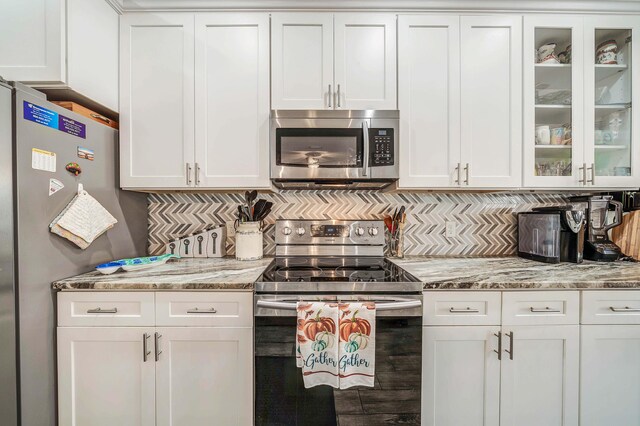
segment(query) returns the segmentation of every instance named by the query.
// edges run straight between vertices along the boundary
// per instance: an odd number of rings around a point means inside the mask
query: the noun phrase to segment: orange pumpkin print
[[[340,340],[344,342],[349,342],[349,336],[353,333],[360,333],[363,335],[369,336],[371,332],[371,325],[369,321],[361,318],[357,318],[358,311],[356,310],[351,318],[341,319],[339,327],[340,331]]]
[[[335,333],[336,329],[336,325],[332,318],[324,317],[320,317],[321,310],[320,309],[315,317],[305,320],[302,329],[305,336],[309,339],[313,341],[318,333],[325,331],[331,333]]]

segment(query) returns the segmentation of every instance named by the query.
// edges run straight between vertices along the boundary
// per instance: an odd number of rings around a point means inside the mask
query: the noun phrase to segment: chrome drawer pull
[[[450,313],[477,313],[481,312],[477,309],[473,309],[469,307],[468,307],[465,309],[458,309],[451,307],[449,310]]]
[[[90,314],[114,314],[118,312],[117,308],[107,309],[103,309],[99,307],[97,308],[87,310],[87,313]]]
[[[160,355],[162,352],[159,345],[160,343],[160,339],[162,336],[160,333],[156,332],[154,334],[155,360],[156,362],[159,361]]]
[[[610,310],[614,312],[640,312],[640,308],[631,308],[627,306],[627,307],[622,308],[610,307]]]
[[[498,360],[501,360],[502,358],[502,335],[499,331],[496,335],[496,333],[493,333],[494,336],[498,338],[498,349],[496,350],[492,350],[498,354]]]
[[[194,308],[194,309],[187,310],[187,313],[190,314],[198,314],[217,313],[217,311],[215,308],[205,309]]]
[[[508,333],[505,333],[505,336],[508,336],[510,340],[509,343],[509,350],[505,350],[509,355],[509,359],[512,360],[514,359],[514,332],[512,331]]]
[[[147,362],[148,357],[151,353],[152,352],[148,351],[148,340],[151,336],[149,334],[145,333],[143,335],[143,362]]]
[[[550,307],[546,307],[542,309],[538,308],[530,307],[530,311],[533,313],[561,313],[561,310],[549,308]]]

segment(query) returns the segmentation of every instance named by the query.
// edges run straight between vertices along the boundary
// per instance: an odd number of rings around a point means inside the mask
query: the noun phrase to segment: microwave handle
[[[369,128],[367,120],[364,120],[362,124],[363,132],[363,142],[364,146],[363,159],[363,169],[362,176],[365,177],[368,175],[369,167]]]

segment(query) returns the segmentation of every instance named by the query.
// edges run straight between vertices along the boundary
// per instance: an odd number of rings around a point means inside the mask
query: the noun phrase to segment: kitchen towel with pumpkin
[[[340,389],[345,389],[356,386],[374,387],[375,347],[375,303],[371,302],[340,303],[339,335],[340,342],[339,355],[339,365]]]
[[[296,355],[297,366],[302,369],[303,379],[305,389],[320,385],[328,385],[335,388],[339,388],[338,351],[338,344],[336,336],[338,317],[338,302],[297,302]]]
[[[321,385],[327,385],[337,388],[344,389],[356,386],[374,386],[375,346],[375,304],[371,302],[355,303],[320,302],[298,302],[297,308],[296,352],[297,364],[302,370],[305,388]]]

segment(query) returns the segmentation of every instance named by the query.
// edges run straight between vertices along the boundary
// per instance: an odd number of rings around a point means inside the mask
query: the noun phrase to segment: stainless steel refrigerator
[[[146,252],[147,228],[147,214],[146,197],[142,194],[118,190],[118,131],[48,102],[43,94],[22,85],[0,83],[0,384],[0,425],[7,426],[21,424],[27,426],[42,426],[55,425],[57,420],[56,405],[55,293],[50,289],[53,281],[89,271],[97,264],[118,258],[141,256]],[[77,193],[78,182],[119,221],[113,228],[98,238],[84,251],[68,241],[49,232],[49,224]],[[64,169],[68,163],[78,163],[82,172],[77,176]],[[64,187],[55,193],[59,181]]]

